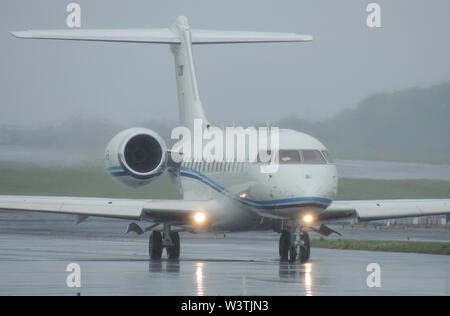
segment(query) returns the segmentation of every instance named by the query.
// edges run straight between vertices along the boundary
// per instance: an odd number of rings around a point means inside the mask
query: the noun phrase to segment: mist
[[[276,1],[157,1],[79,0],[82,10],[82,28],[151,28],[168,27],[178,15],[187,15],[192,27],[231,30],[294,32],[314,35],[313,43],[298,43],[195,46],[194,51],[201,97],[210,121],[219,126],[226,124],[248,125],[270,123],[311,133],[326,143],[338,158],[384,159],[423,161],[432,153],[433,162],[447,162],[450,149],[443,140],[450,138],[450,132],[442,121],[448,114],[450,99],[444,84],[450,80],[450,43],[447,39],[450,29],[450,2],[417,0],[377,1],[382,7],[382,28],[369,28],[366,24],[368,1],[353,0],[337,1]],[[7,0],[0,3],[0,133],[1,159],[16,160],[21,157],[50,162],[62,161],[69,162],[101,160],[104,148],[111,137],[122,129],[135,126],[153,128],[167,140],[171,129],[179,123],[172,55],[166,45],[156,45],[19,40],[7,33],[13,30],[66,28],[66,7],[69,2],[60,0],[20,1]],[[432,122],[427,121],[427,113],[434,113]],[[376,114],[379,120],[377,126],[371,116]],[[414,117],[414,124],[409,124],[408,116]]]
[[[339,1],[284,1],[281,6],[279,2],[258,0],[217,2],[205,1],[157,1],[79,0],[82,10],[82,28],[145,28],[170,26],[177,15],[185,14],[194,28],[291,32],[311,34],[315,37],[314,43],[265,44],[198,46],[194,51],[202,98],[207,114],[212,122],[244,125],[289,117],[297,117],[311,122],[331,117],[343,110],[354,107],[367,96],[379,92],[391,92],[418,86],[427,87],[450,80],[450,43],[446,40],[450,27],[450,3],[446,1],[405,0],[393,1],[378,1],[382,9],[382,28],[369,29],[366,24],[368,1],[353,0]],[[159,45],[66,42],[50,41],[26,41],[13,38],[8,32],[12,30],[66,28],[66,6],[70,1],[50,0],[34,1],[8,0],[0,3],[0,98],[1,110],[0,125],[41,126],[55,125],[73,117],[97,118],[131,126],[140,122],[144,118],[177,122],[178,114],[172,56],[167,46]]]

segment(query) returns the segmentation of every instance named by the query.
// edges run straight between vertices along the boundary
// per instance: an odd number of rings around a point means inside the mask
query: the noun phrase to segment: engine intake
[[[160,165],[163,152],[160,143],[153,136],[146,134],[140,134],[132,137],[126,142],[123,155],[122,163],[128,167],[126,168],[136,174],[148,174],[153,172]]]
[[[147,184],[162,173],[163,173],[166,167],[168,158],[166,145],[162,138],[155,132],[151,130],[142,128],[132,128],[124,131],[115,136],[111,141],[108,146],[105,153],[105,166],[110,173],[115,178],[121,183],[133,187],[139,187]]]

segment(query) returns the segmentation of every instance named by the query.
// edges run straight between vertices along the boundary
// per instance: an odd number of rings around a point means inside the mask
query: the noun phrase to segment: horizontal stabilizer
[[[35,30],[11,32],[16,38],[33,39],[43,39],[66,40],[98,41],[115,42],[167,43],[172,44],[180,43],[179,37],[169,29],[145,29],[103,30],[88,30],[78,29],[76,30]]]
[[[177,44],[181,43],[180,37],[175,32],[168,28],[163,29],[139,29],[107,30],[85,30],[81,29],[73,30],[34,30],[11,32],[11,34],[18,38],[31,39],[76,40],[87,41],[122,42],[141,43]],[[246,43],[292,42],[301,42],[312,41],[312,36],[293,33],[246,32],[240,31],[191,30],[191,38],[192,44],[223,44]]]
[[[227,31],[205,30],[192,30],[192,40],[193,44],[222,44],[245,43],[258,43],[281,42],[303,42],[312,41],[313,37],[309,35],[304,35],[293,33],[254,32],[236,31]]]

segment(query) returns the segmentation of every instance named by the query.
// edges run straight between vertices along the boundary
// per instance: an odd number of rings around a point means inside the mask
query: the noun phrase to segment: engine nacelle
[[[124,131],[115,136],[108,145],[105,154],[105,165],[106,169],[116,180],[125,185],[136,188],[147,184],[163,173],[166,168],[168,157],[167,148],[163,139],[155,132],[151,130],[143,128],[133,128]]]

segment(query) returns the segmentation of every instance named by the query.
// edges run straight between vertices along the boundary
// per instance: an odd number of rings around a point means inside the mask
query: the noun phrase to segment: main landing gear
[[[178,232],[171,231],[171,227],[169,224],[165,224],[162,232],[154,230],[150,235],[149,244],[149,255],[152,260],[160,260],[162,257],[163,249],[166,248],[167,257],[171,260],[175,260],[179,259],[180,255],[180,237]]]
[[[281,261],[285,261],[294,262],[298,260],[302,263],[306,263],[310,258],[310,241],[309,234],[303,231],[301,227],[294,227],[287,230],[283,230],[280,237],[279,244],[279,253]]]

